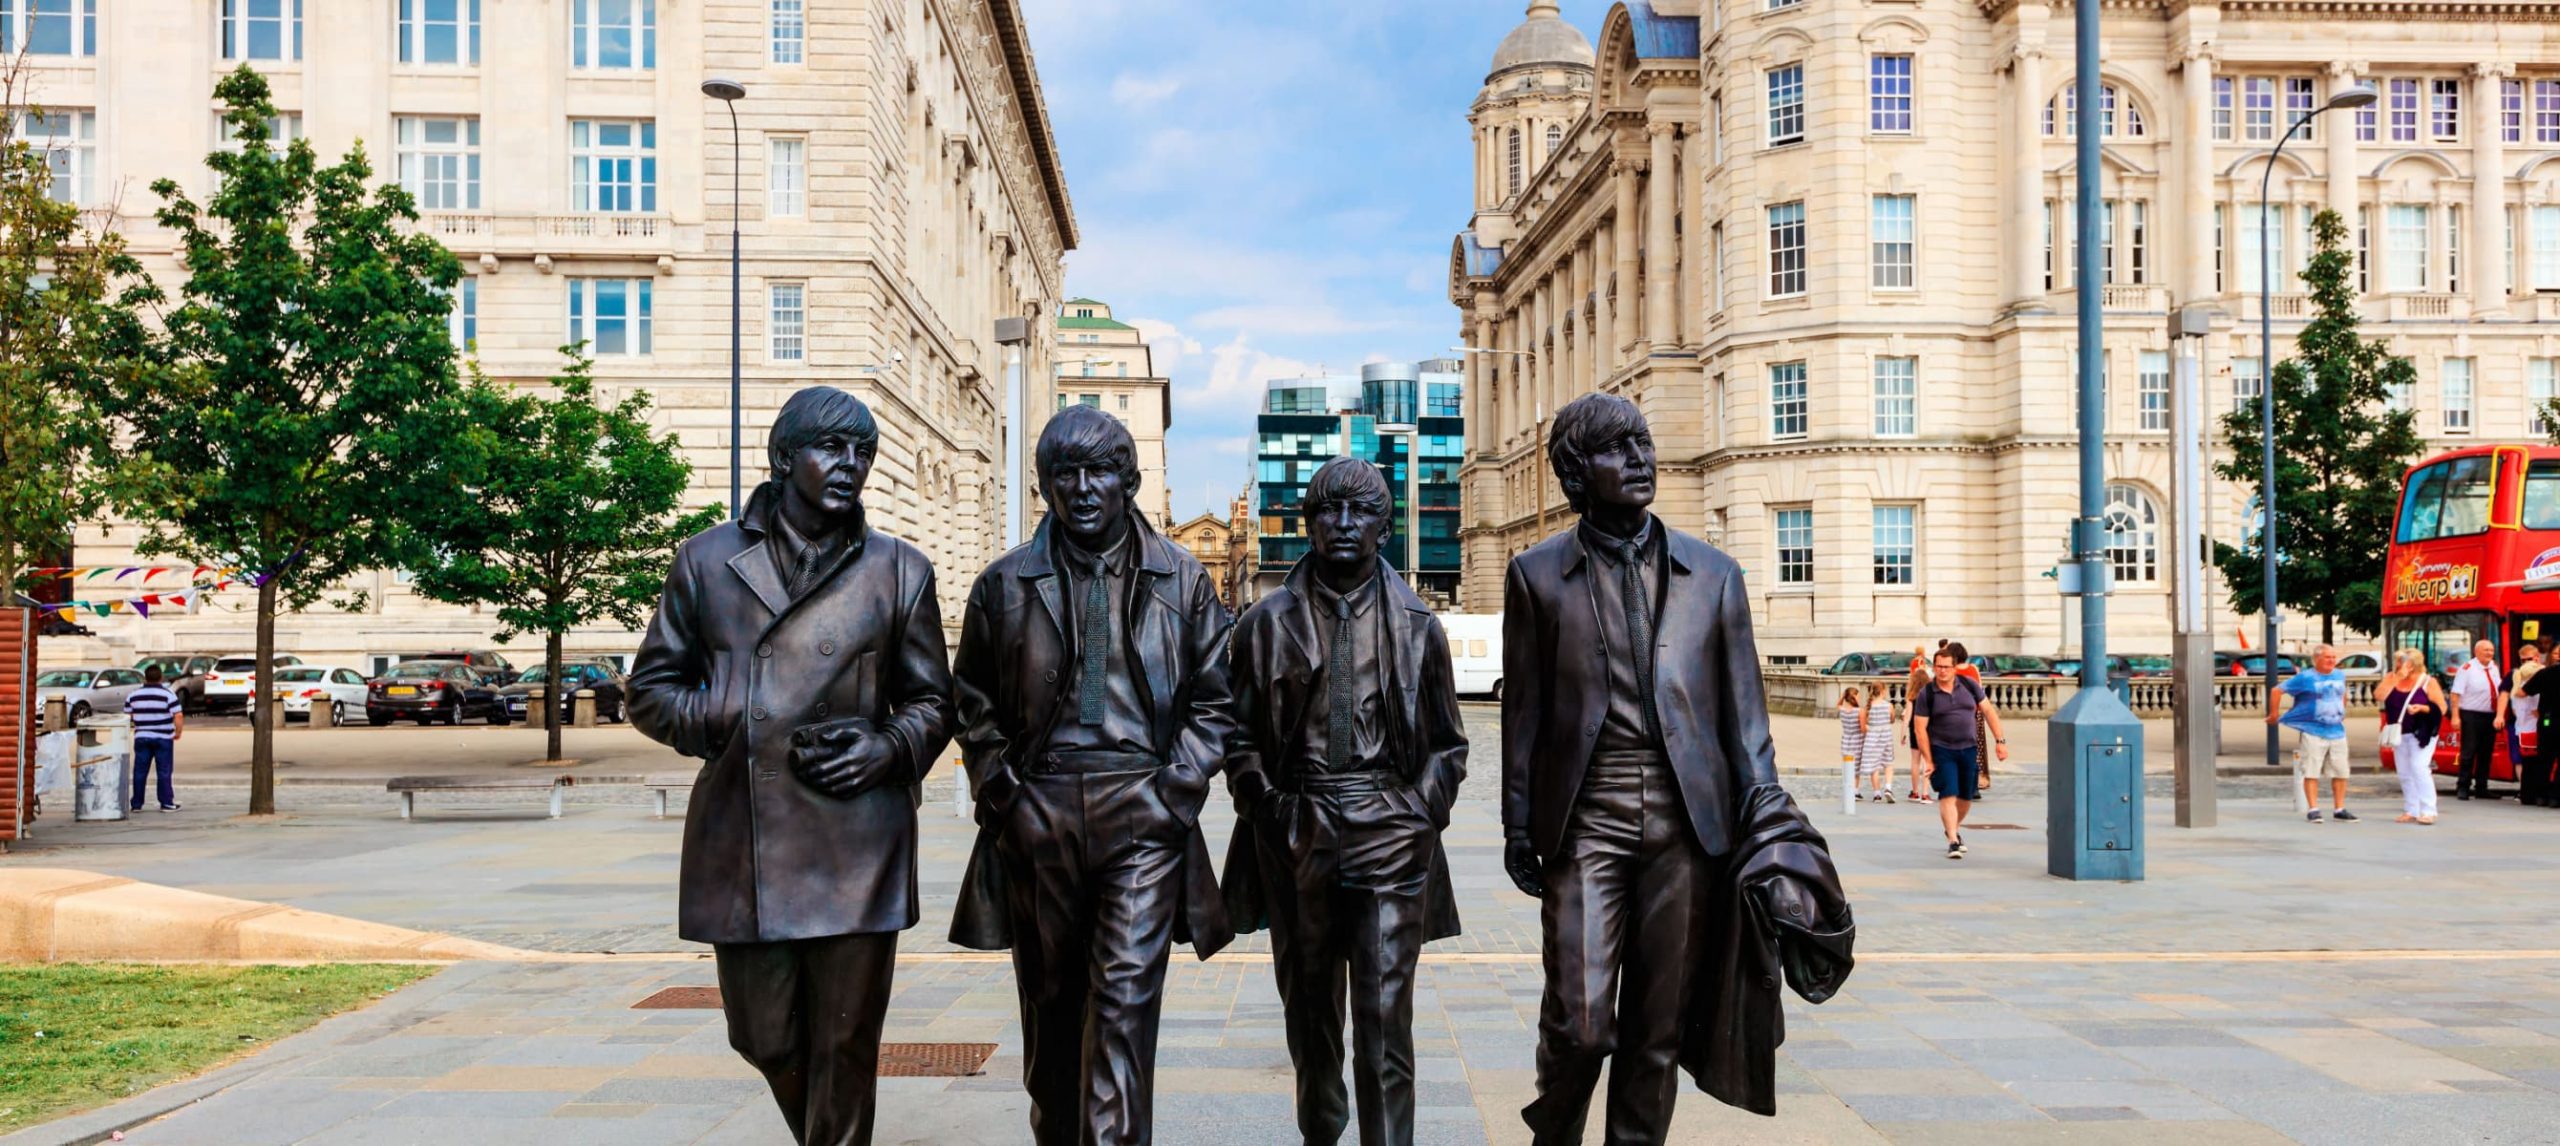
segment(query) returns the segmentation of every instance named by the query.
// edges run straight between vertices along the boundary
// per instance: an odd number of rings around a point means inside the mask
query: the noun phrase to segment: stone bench
[[[399,796],[401,805],[400,819],[413,820],[415,796],[420,792],[512,792],[549,790],[548,819],[561,818],[563,791],[575,782],[571,776],[456,775],[452,776],[410,776],[390,779],[385,789]]]
[[[654,798],[654,818],[661,819],[667,818],[670,794],[677,791],[690,792],[698,776],[698,772],[670,772],[649,774],[643,781],[643,786]]]

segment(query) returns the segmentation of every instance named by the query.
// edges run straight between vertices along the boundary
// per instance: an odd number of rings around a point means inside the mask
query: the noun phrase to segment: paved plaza
[[[2215,830],[2175,829],[2164,795],[2151,798],[2147,882],[2072,884],[2044,876],[2041,777],[2024,762],[1977,811],[1971,859],[1943,860],[1929,807],[1870,807],[1844,818],[1828,776],[1792,778],[1832,842],[1861,923],[1860,965],[1842,996],[1816,1008],[1790,996],[1778,1118],[1760,1120],[1687,1093],[1677,1140],[1691,1142],[2560,1142],[2560,915],[2540,909],[2560,888],[2549,850],[2560,816],[2502,802],[2453,804],[2433,829],[2389,824],[2388,777],[2359,778],[2364,824],[2306,826],[2275,783],[2236,779]],[[580,787],[562,821],[542,820],[538,803],[485,796],[422,800],[418,822],[402,823],[379,786],[296,784],[284,789],[285,817],[254,823],[232,816],[237,792],[206,785],[185,811],[103,826],[49,821],[35,842],[2,862],[78,868],[510,944],[562,961],[464,965],[203,1078],[9,1138],[0,1146],[71,1141],[121,1125],[132,1143],[778,1142],[786,1135],[759,1082],[727,1047],[717,1011],[632,1009],[661,987],[711,985],[711,965],[671,927],[680,822],[654,819],[638,788]],[[1428,950],[1416,1020],[1425,1143],[1524,1143],[1539,976],[1534,906],[1502,880],[1490,757],[1469,781],[1448,838],[1467,933]],[[972,828],[949,811],[949,778],[937,772],[922,807],[925,922],[905,937],[889,1040],[997,1044],[981,1077],[884,1079],[881,1143],[1007,1143],[1025,1139],[1010,968],[942,941]],[[1205,965],[1176,953],[1160,1059],[1158,1141],[1173,1145],[1290,1139],[1288,1064],[1263,936]],[[1215,801],[1204,823],[1222,842],[1233,818]]]

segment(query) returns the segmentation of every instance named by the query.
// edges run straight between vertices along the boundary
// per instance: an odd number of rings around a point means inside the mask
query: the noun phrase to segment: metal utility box
[[[2143,783],[2143,726],[2111,689],[2080,689],[2048,725],[2048,874],[2076,880],[2138,880],[2144,878]]]

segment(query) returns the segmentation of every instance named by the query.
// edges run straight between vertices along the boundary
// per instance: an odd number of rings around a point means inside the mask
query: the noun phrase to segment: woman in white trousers
[[[2393,670],[2381,685],[2384,728],[2397,730],[2393,765],[2402,789],[2404,809],[2395,822],[2428,825],[2436,821],[2437,795],[2432,761],[2446,704],[2440,684],[2426,671],[2423,655],[2416,649],[2402,649],[2395,657]]]

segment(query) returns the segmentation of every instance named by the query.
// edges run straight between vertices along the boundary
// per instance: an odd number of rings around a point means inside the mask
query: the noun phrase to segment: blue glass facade
[[[1354,457],[1378,466],[1394,494],[1393,526],[1382,552],[1391,566],[1409,573],[1426,594],[1454,598],[1462,559],[1457,534],[1461,506],[1457,472],[1464,456],[1463,393],[1451,362],[1371,365],[1355,390],[1347,378],[1289,380],[1270,384],[1257,426],[1255,465],[1258,568],[1255,580],[1265,591],[1279,583],[1309,548],[1302,516],[1305,490],[1315,470],[1334,456]]]

